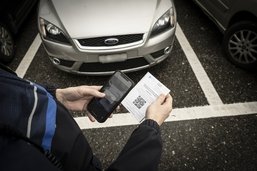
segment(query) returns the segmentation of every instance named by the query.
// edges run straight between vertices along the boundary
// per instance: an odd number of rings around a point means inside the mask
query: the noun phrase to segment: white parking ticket
[[[148,72],[136,85],[129,93],[124,99],[122,102],[122,104],[129,112],[133,114],[138,121],[141,122],[145,119],[145,113],[148,106],[154,101],[155,101],[160,94],[164,94],[167,95],[170,91],[169,89],[158,80],[151,74]]]

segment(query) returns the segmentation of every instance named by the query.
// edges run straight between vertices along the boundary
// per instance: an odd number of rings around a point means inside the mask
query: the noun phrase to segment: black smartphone
[[[122,72],[120,71],[116,71],[111,77],[106,84],[102,87],[100,91],[106,94],[104,98],[93,98],[89,103],[87,107],[87,109],[94,117],[97,121],[101,123],[106,121],[107,119],[116,108],[121,102],[132,88],[133,88],[134,84],[134,82],[126,75]]]

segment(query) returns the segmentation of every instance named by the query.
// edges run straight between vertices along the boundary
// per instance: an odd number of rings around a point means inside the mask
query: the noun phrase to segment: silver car
[[[168,57],[171,51],[174,41],[176,26],[176,11],[172,0],[82,0],[78,1],[66,0],[41,0],[39,5],[38,18],[38,25],[44,47],[53,64],[60,69],[69,72],[90,75],[102,75],[111,74],[116,70],[121,70],[125,72],[137,71],[154,65],[159,63]]]
[[[224,34],[223,45],[224,50],[226,53],[229,60],[236,65],[243,68],[248,69],[252,69],[257,70],[257,0],[194,0],[203,10],[215,23],[218,27]]]

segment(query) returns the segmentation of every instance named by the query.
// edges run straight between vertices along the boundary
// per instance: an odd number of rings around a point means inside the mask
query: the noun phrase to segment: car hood
[[[63,28],[71,38],[83,38],[104,36],[117,35],[130,34],[143,33],[148,32],[152,24],[155,13],[160,0],[78,0],[74,1],[70,0],[52,0],[53,6],[63,26]]]

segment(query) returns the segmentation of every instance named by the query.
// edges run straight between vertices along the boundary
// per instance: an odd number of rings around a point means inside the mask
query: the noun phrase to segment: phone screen
[[[126,75],[118,71],[107,81],[107,82],[102,88],[100,91],[106,94],[104,98],[95,98],[89,103],[88,108],[89,112],[100,122],[102,122],[108,118],[109,116],[113,111],[119,104],[133,86],[134,84]]]

